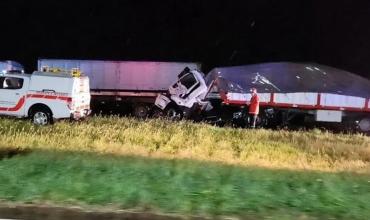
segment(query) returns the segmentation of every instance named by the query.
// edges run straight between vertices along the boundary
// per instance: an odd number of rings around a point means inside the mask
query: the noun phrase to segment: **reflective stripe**
[[[71,97],[61,96],[46,95],[40,94],[27,94],[27,98],[33,98],[48,99],[57,99],[69,102],[73,101]]]
[[[24,105],[25,101],[25,97],[23,95],[19,100],[17,104],[13,107],[8,108],[6,107],[0,107],[0,111],[17,111]]]
[[[23,106],[25,102],[26,97],[29,98],[45,99],[52,100],[58,100],[65,101],[68,103],[72,101],[72,99],[71,97],[61,96],[43,95],[39,94],[28,94],[25,96],[23,96],[19,99],[17,104],[13,107],[0,107],[0,111],[13,112],[20,110]]]

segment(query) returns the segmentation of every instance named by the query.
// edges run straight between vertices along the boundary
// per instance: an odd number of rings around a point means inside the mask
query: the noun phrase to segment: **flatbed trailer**
[[[267,63],[243,66],[216,68],[209,73],[208,77],[208,81],[213,80],[218,81],[216,90],[219,94],[221,104],[235,109],[248,108],[249,102],[251,96],[249,89],[253,87],[258,88],[261,110],[260,116],[262,124],[287,125],[294,123],[303,125],[311,123],[324,123],[336,126],[355,127],[360,130],[366,132],[370,132],[370,81],[355,74],[342,70],[318,64],[296,63],[291,63],[284,62],[280,63]]]
[[[344,122],[345,125],[358,127],[361,131],[370,132],[370,98],[324,93],[312,93],[298,92],[296,93],[262,93],[258,94],[260,98],[261,113],[261,117],[265,117],[269,118],[267,114],[275,114],[275,119],[278,112],[282,114],[278,123],[284,125],[288,125],[290,121],[299,115],[304,115],[302,123],[307,122],[337,122],[339,123]],[[222,93],[220,96],[223,104],[229,106],[240,107],[238,108],[248,107],[251,95],[247,93]]]

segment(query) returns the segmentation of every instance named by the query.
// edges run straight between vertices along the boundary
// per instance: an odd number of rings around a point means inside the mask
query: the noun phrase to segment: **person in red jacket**
[[[250,100],[249,111],[250,120],[250,124],[251,128],[255,128],[256,126],[257,117],[259,113],[259,98],[257,93],[257,89],[256,88],[252,88],[251,90],[252,96]]]

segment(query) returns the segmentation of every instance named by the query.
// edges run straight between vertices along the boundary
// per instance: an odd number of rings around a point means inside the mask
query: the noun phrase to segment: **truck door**
[[[24,105],[26,97],[25,96],[25,90],[24,85],[26,84],[25,79],[20,77],[4,76],[0,76],[0,114],[5,115],[23,116],[24,114]]]

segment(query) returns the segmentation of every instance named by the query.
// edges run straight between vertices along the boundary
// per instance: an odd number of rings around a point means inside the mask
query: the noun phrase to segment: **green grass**
[[[36,151],[27,154],[3,159],[0,163],[0,198],[6,201],[17,201],[37,203],[50,202],[57,204],[78,205],[107,205],[116,208],[198,215],[249,216],[277,219],[318,219],[327,218],[350,219],[366,219],[370,214],[370,179],[369,175],[342,173],[302,172],[264,169],[251,167],[247,168],[186,160],[173,160],[151,159],[139,157],[122,157],[110,155],[97,155],[84,153]]]
[[[307,131],[287,131],[255,130],[223,128],[202,124],[197,124],[183,121],[176,123],[160,120],[139,121],[134,119],[113,117],[104,118],[96,117],[86,122],[78,123],[61,122],[52,126],[42,127],[36,127],[27,121],[6,119],[0,119],[0,149],[9,148],[56,150],[61,151],[80,151],[107,154],[144,156],[154,158],[165,158],[170,159],[175,158],[192,159],[204,161],[212,161],[245,166],[256,166],[276,169],[313,170],[336,172],[341,171],[348,171],[366,173],[370,173],[370,137],[357,134],[352,135],[338,134],[317,130]]]
[[[287,131],[255,130],[223,128],[183,121],[177,123],[161,120],[142,121],[129,118],[109,117],[95,117],[88,121],[80,123],[61,122],[52,126],[38,127],[25,120],[0,119],[0,200],[7,202],[55,203],[65,205],[95,205],[99,207],[108,206],[114,209],[132,209],[179,213],[189,215],[207,215],[248,216],[252,218],[293,219],[315,219],[329,218],[352,219],[367,219],[370,213],[370,137],[357,134],[349,135],[332,133],[318,130],[306,131]]]

